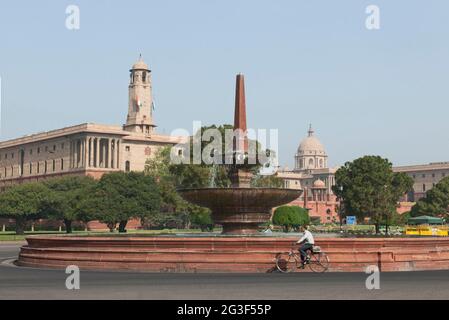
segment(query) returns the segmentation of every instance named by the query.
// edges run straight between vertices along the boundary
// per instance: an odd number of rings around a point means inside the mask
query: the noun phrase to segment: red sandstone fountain
[[[215,222],[223,225],[223,233],[242,235],[233,237],[219,236],[185,236],[181,235],[155,236],[143,236],[139,234],[123,236],[99,235],[86,236],[64,235],[49,235],[27,236],[27,245],[22,246],[17,263],[19,266],[64,269],[69,265],[75,265],[83,269],[113,269],[142,270],[158,272],[271,272],[274,267],[273,260],[277,253],[289,250],[298,237],[291,235],[275,235],[259,237],[250,237],[246,235],[257,233],[258,224],[269,220],[271,208],[293,200],[300,195],[300,191],[296,190],[269,188],[250,188],[251,175],[245,166],[234,166],[230,173],[232,184],[231,188],[210,188],[185,190],[181,193],[186,200],[210,208]],[[443,269],[449,270],[449,238],[401,238],[395,239],[383,238],[317,238],[317,242],[328,254],[332,262],[330,266],[330,271],[364,272],[368,266],[376,265],[384,271],[401,271]],[[245,105],[242,76],[238,76],[235,121],[235,128],[246,129]],[[247,139],[240,139],[244,149]]]
[[[209,208],[214,222],[223,226],[223,235],[252,235],[257,234],[259,225],[269,220],[271,215],[272,208],[292,201],[298,198],[301,194],[301,190],[278,188],[250,188],[250,182],[253,175],[247,165],[248,155],[248,143],[246,117],[246,109],[244,83],[244,79],[243,75],[239,74],[236,79],[236,92],[234,122],[234,130],[238,130],[233,145],[232,155],[234,164],[230,165],[229,176],[231,183],[231,188],[200,188],[179,190],[180,195],[186,200],[197,205]],[[246,163],[238,164],[235,161],[238,156],[246,158]]]

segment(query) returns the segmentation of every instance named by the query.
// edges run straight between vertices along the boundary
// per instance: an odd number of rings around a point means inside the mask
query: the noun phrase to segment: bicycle
[[[290,251],[286,252],[278,253],[276,256],[276,266],[279,271],[283,273],[288,273],[298,269],[301,264],[300,254],[296,248],[294,243]],[[307,251],[306,263],[313,272],[318,273],[322,273],[328,270],[329,266],[329,259],[326,253],[322,251],[319,246],[313,246],[313,248],[308,250]]]

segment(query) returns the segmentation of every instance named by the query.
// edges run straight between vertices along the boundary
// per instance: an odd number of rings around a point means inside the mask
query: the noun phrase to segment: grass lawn
[[[0,242],[7,241],[24,241],[26,236],[33,235],[58,234],[62,235],[66,234],[65,232],[51,231],[37,231],[33,232],[29,231],[22,235],[16,235],[14,231],[0,232]],[[201,233],[201,229],[163,229],[161,230],[128,230],[128,232],[122,235],[132,234],[141,235],[157,235],[164,234],[187,233]],[[106,236],[111,234],[111,232],[107,231],[97,231],[93,232],[79,231],[75,231],[71,234],[76,235],[97,235]],[[113,234],[119,234],[116,230]]]

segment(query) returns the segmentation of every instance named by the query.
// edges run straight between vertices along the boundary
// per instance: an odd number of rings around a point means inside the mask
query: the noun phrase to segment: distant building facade
[[[434,187],[440,180],[448,176],[449,176],[449,162],[438,162],[421,165],[400,166],[392,168],[396,172],[401,172],[405,173],[411,177],[414,181],[413,190],[404,197],[404,201],[411,202],[415,202],[424,197],[427,191]]]
[[[40,180],[65,175],[88,175],[99,179],[104,173],[119,171],[143,171],[146,160],[153,156],[160,147],[181,143],[185,138],[158,134],[155,131],[155,125],[153,121],[153,105],[151,71],[140,58],[131,68],[130,75],[127,122],[123,125],[106,125],[87,123],[50,131],[30,135],[6,141],[0,142],[0,191],[14,184]]]
[[[335,173],[338,168],[328,168],[328,156],[323,145],[314,134],[314,131],[310,125],[307,136],[299,144],[295,157],[295,166],[293,170],[285,169],[278,171],[277,176],[283,179],[285,188],[302,189],[304,193],[296,200],[289,205],[297,205],[308,209],[310,217],[324,223],[339,222],[337,211],[338,202],[331,189],[335,182]]]
[[[304,190],[301,196],[289,205],[297,205],[308,209],[311,218],[320,219],[320,223],[338,222],[339,218],[337,213],[339,203],[331,188],[335,183],[335,173],[339,167],[329,168],[327,162],[328,157],[323,146],[310,126],[307,138],[302,140],[295,155],[295,166],[293,170],[286,168],[279,171],[277,175],[284,180],[284,187]],[[432,188],[442,179],[449,176],[449,162],[438,162],[429,164],[419,165],[401,166],[393,167],[393,172],[403,172],[410,176],[414,182],[413,189],[401,198],[397,207],[397,212],[401,214],[411,210],[413,206],[417,201],[425,196],[426,192]]]

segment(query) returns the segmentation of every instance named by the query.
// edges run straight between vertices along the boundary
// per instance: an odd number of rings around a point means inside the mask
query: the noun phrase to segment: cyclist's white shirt
[[[313,245],[314,243],[314,239],[312,234],[309,230],[305,230],[304,233],[304,234],[300,240],[297,242],[302,242],[305,240],[307,241],[305,242]]]

